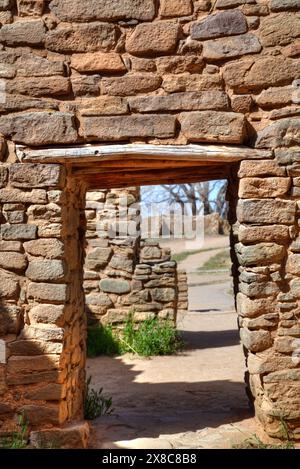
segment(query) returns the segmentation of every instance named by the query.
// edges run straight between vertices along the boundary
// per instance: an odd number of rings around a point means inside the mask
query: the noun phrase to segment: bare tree
[[[225,218],[227,214],[227,206],[226,197],[227,181],[218,181],[212,181],[197,183],[193,183],[173,185],[163,185],[155,187],[144,187],[142,192],[144,200],[154,203],[160,203],[177,204],[184,210],[188,203],[192,215],[195,216],[201,213],[207,215],[216,212],[223,218]]]

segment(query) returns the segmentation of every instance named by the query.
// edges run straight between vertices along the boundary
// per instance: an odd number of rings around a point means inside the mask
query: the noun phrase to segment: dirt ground
[[[93,448],[143,448],[150,449],[163,448],[229,448],[252,436],[257,430],[245,393],[244,378],[244,358],[239,341],[229,273],[199,274],[194,270],[229,244],[227,237],[221,237],[215,245],[216,250],[190,256],[180,265],[188,270],[189,292],[189,313],[178,317],[178,329],[182,331],[184,339],[188,345],[184,351],[174,356],[145,359],[127,355],[118,358],[100,357],[88,360],[87,373],[92,376],[92,382],[95,388],[104,387],[104,393],[113,398],[114,413],[110,416],[103,416],[94,421],[91,442]],[[210,239],[210,248],[214,246]]]

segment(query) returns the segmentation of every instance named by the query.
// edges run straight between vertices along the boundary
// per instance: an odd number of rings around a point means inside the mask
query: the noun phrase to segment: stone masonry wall
[[[140,235],[135,231],[139,229],[140,219],[140,193],[138,188],[121,189],[87,192],[85,214],[87,221],[86,240],[87,244],[84,274],[84,285],[87,316],[90,324],[99,322],[121,327],[131,311],[136,322],[151,318],[157,317],[176,321],[177,307],[183,310],[187,310],[187,298],[182,298],[183,292],[178,292],[179,288],[184,289],[184,272],[177,273],[176,263],[171,261],[170,250],[161,248],[158,243],[150,240],[141,240]],[[176,285],[179,280],[181,285]]]
[[[124,0],[117,2],[102,0],[0,0],[0,194],[1,218],[0,287],[1,291],[0,354],[1,431],[8,429],[18,413],[25,408],[33,428],[44,431],[48,424],[55,427],[81,416],[83,395],[85,326],[82,284],[82,234],[85,228],[81,215],[84,208],[84,184],[78,179],[74,183],[69,166],[16,163],[15,145],[44,146],[100,142],[171,144],[205,143],[243,145],[257,149],[252,160],[243,160],[237,172],[233,164],[229,188],[232,255],[240,330],[247,360],[247,378],[258,417],[269,434],[280,436],[280,418],[286,419],[292,437],[300,438],[299,371],[299,236],[299,146],[300,142],[299,101],[300,47],[299,0],[170,0]],[[138,267],[133,282],[149,282],[149,294],[153,296],[156,266]],[[86,444],[86,427],[80,427],[80,445]],[[162,275],[170,273],[168,263]]]

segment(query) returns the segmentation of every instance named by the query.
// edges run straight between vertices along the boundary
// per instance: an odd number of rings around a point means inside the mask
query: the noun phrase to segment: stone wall
[[[86,231],[86,256],[84,274],[84,284],[87,316],[90,324],[99,322],[121,327],[131,311],[136,322],[151,318],[158,317],[164,319],[170,319],[176,322],[177,306],[182,310],[187,310],[187,300],[183,301],[177,288],[184,288],[184,273],[177,273],[176,263],[171,260],[170,250],[166,248],[161,248],[157,242],[150,240],[141,240],[138,232],[140,223],[140,192],[138,188],[121,189],[87,192],[85,216],[87,220]],[[176,284],[180,279],[180,285]]]

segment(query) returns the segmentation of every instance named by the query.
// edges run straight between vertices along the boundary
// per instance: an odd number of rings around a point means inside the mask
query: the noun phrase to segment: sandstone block
[[[178,24],[170,22],[157,22],[153,23],[149,23],[139,24],[131,35],[126,39],[126,49],[130,54],[138,56],[152,56],[166,54],[172,54],[176,49],[180,34],[180,28]]]
[[[23,165],[19,164],[14,164],[9,167],[10,179],[11,184],[15,187],[26,188],[35,188],[56,187],[60,187],[64,185],[65,178],[64,177],[64,169],[62,166],[53,164],[27,164]]]
[[[300,379],[300,369],[294,369],[292,370],[283,370],[274,372],[267,375],[263,378],[264,382],[267,383],[275,382],[276,383],[280,381],[299,381]]]
[[[191,0],[162,0],[160,3],[160,9],[159,13],[162,18],[167,18],[185,16],[192,14],[192,4]]]
[[[127,102],[124,98],[112,96],[103,96],[99,97],[92,99],[83,100],[82,103],[77,106],[77,108],[82,116],[121,115],[128,113],[128,106]]]
[[[203,57],[208,60],[223,60],[227,58],[231,58],[238,57],[248,54],[257,53],[261,51],[261,45],[257,37],[251,34],[244,34],[246,35],[235,36],[231,36],[231,37],[212,40],[209,40],[203,43]]]
[[[85,296],[85,301],[87,305],[93,305],[107,307],[112,307],[113,303],[109,296],[105,293],[92,293]]]
[[[7,24],[3,25],[0,31],[0,41],[4,43],[9,46],[38,46],[43,44],[45,39],[45,27],[43,21],[38,19],[39,20],[28,20],[20,22],[15,22],[12,24]]]
[[[88,252],[86,259],[86,267],[90,269],[95,270],[99,269],[105,266],[108,262],[112,254],[112,250],[110,247],[104,248],[98,247],[91,250],[93,251]]]
[[[99,0],[96,2],[93,0],[86,0],[83,2],[79,0],[52,0],[50,4],[50,8],[57,17],[62,21],[79,22],[83,22],[97,20],[111,21],[124,20],[129,20],[134,19],[144,21],[150,21],[154,18],[155,12],[154,0],[123,0],[120,2],[113,2],[106,0]]]
[[[169,74],[175,74],[190,73],[192,74],[201,73],[203,69],[205,64],[202,57],[193,54],[186,56],[170,56],[157,58],[155,62],[158,73],[162,75]],[[137,60],[143,60],[141,59],[134,59]]]
[[[37,226],[33,225],[25,224],[19,224],[15,225],[2,225],[1,228],[1,236],[3,240],[22,240],[35,239],[36,237],[37,230]]]
[[[20,288],[19,283],[19,279],[16,275],[1,269],[0,270],[0,296],[3,298],[12,299],[17,297],[19,293]]]
[[[14,252],[0,252],[0,267],[9,270],[17,271],[21,271],[25,269],[27,265],[27,261],[24,255],[20,253]]]
[[[17,0],[17,3],[18,15],[22,17],[23,16],[30,16],[37,17],[42,15],[43,14],[44,6],[44,0]]]
[[[291,181],[290,178],[279,177],[267,178],[259,178],[245,178],[240,181],[239,190],[239,197],[244,198],[268,198],[284,196],[288,191],[291,185]]]
[[[216,8],[220,9],[224,9],[231,8],[246,4],[253,4],[254,2],[254,0],[217,0],[216,4]]]
[[[58,429],[50,429],[46,430],[32,431],[30,435],[30,441],[31,445],[35,448],[44,448],[51,447],[52,442],[54,441],[56,445],[55,447],[62,449],[84,449],[88,447],[89,429],[88,423],[84,423],[80,424],[71,424],[66,427]]]
[[[131,273],[133,272],[133,260],[116,254],[111,258],[109,265],[109,267],[111,267],[117,270],[125,271]]]
[[[232,111],[237,112],[245,114],[251,111],[253,103],[253,101],[251,95],[244,95],[240,96],[232,96],[231,99]]]
[[[4,135],[11,136],[14,141],[30,145],[42,145],[59,143],[64,142],[64,144],[73,143],[77,140],[77,133],[75,129],[74,117],[72,113],[57,112],[53,113],[49,112],[28,112],[21,114],[12,114],[0,117],[0,130]]]
[[[260,160],[254,161],[249,160],[245,160],[240,163],[240,167],[238,173],[239,178],[249,177],[276,176],[286,176],[286,170],[278,165],[276,161],[272,160]]]
[[[33,256],[39,256],[44,257],[50,259],[61,258],[64,253],[64,244],[60,240],[54,239],[49,239],[45,238],[43,239],[38,239],[33,241],[25,242],[24,244],[24,248],[27,253]]]
[[[13,251],[17,252],[21,252],[22,248],[22,243],[18,241],[0,241],[0,252],[9,252]]]
[[[248,226],[240,225],[238,231],[238,235],[239,241],[245,244],[250,243],[255,243],[263,241],[268,242],[286,243],[290,240],[289,227],[282,225],[256,226]]]
[[[80,72],[91,72],[114,73],[123,72],[127,70],[119,54],[113,52],[109,53],[95,52],[96,53],[73,54],[71,58],[71,67]]]
[[[17,339],[18,340],[9,343],[8,346],[10,355],[15,356],[34,356],[44,354],[61,354],[63,349],[63,344],[60,342],[53,342],[42,340],[44,339],[39,340],[31,339],[27,340],[23,340]],[[27,377],[24,384],[32,382],[41,382],[45,379],[47,380],[47,376],[43,376],[43,371],[40,380],[35,372],[33,375],[33,381],[32,381]],[[53,375],[52,373],[48,379],[53,379]],[[56,378],[56,374],[54,374],[54,379]],[[10,379],[12,380],[12,375]]]
[[[169,302],[174,300],[175,298],[175,290],[172,288],[156,288],[151,291],[152,300],[154,301],[165,302]]]
[[[249,298],[244,294],[238,291],[237,298],[237,310],[240,316],[252,318],[259,316],[259,315],[272,312],[274,308],[273,298],[261,298],[257,299],[257,298],[251,299],[253,298]]]
[[[222,90],[223,87],[221,77],[218,75],[212,75],[206,74],[202,75],[196,74],[192,75],[185,73],[178,75],[165,75],[163,80],[162,87],[165,91],[171,93],[189,91],[203,91]]]
[[[289,253],[287,260],[286,267],[286,272],[291,273],[296,275],[300,275],[300,254],[296,253]]]
[[[272,346],[272,340],[271,335],[269,331],[250,331],[245,328],[240,329],[240,334],[241,340],[243,344],[246,348],[252,352],[259,352],[267,349]]]
[[[6,85],[7,92],[12,95],[19,94],[27,95],[37,97],[42,97],[46,96],[53,97],[58,97],[70,94],[71,90],[70,82],[68,78],[58,76],[56,77],[51,77],[51,81],[47,78],[42,77],[22,78],[18,78],[14,80],[10,80]]]
[[[266,199],[263,200],[253,199],[248,200],[239,200],[237,210],[237,215],[238,221],[248,223],[256,223],[268,224],[272,223],[285,224],[293,224],[295,219],[295,211],[296,207],[293,201]]]
[[[50,401],[54,400],[55,401],[63,399],[66,397],[66,387],[60,384],[50,383],[49,384],[43,385],[42,386],[37,388],[33,388],[32,390],[26,392],[25,395],[26,398],[32,400],[45,400]]]
[[[265,88],[271,86],[289,85],[293,80],[299,76],[300,70],[300,61],[289,59],[279,56],[270,56],[254,59],[247,59],[225,65],[223,74],[226,84],[238,92],[246,92],[250,90],[256,90]]]
[[[137,115],[109,117],[86,117],[82,119],[81,135],[87,138],[89,137],[96,138],[103,141],[116,141],[136,137],[153,137],[164,138],[173,137],[175,133],[175,117],[168,115],[161,115],[156,114],[149,116],[141,116]]]
[[[186,136],[189,141],[217,142],[232,143],[243,143],[245,132],[245,127],[244,116],[241,114],[228,112],[208,111],[203,111],[204,112],[181,113],[180,120],[183,134]]]
[[[221,110],[229,110],[229,103],[228,96],[224,92],[215,90],[214,91],[187,93],[175,93],[171,95],[163,96],[153,96],[133,98],[129,100],[129,104],[131,111],[140,113],[155,112],[182,111],[187,111],[206,110],[211,109],[216,111]]]
[[[299,7],[299,1],[297,0],[271,0],[270,6],[270,10],[273,11],[282,11],[298,9]]]
[[[228,36],[239,35],[247,32],[247,28],[248,29],[246,20],[243,14],[240,10],[229,10],[212,15],[207,17],[203,20],[201,20],[193,24],[191,28],[191,38],[194,39],[201,40],[221,37]]]
[[[52,406],[38,405],[25,405],[20,409],[26,416],[30,425],[37,426],[45,425],[46,424],[59,425],[65,422],[67,418],[67,408],[62,405],[57,404]],[[64,405],[66,406],[63,400]]]
[[[35,281],[50,282],[54,281],[58,281],[64,279],[66,272],[66,268],[64,263],[60,260],[38,260],[34,261],[30,261],[27,269],[25,274],[28,279]]]
[[[37,323],[54,324],[60,326],[64,325],[65,320],[64,317],[64,305],[59,305],[43,304],[32,307],[29,311],[28,316],[31,324]]]
[[[283,45],[286,45],[294,41],[294,39],[300,36],[300,14],[295,13],[289,14],[285,13],[281,14],[281,13],[276,15],[267,17],[262,20],[259,31],[259,36],[264,47]]]
[[[108,279],[102,279],[99,283],[99,284],[101,291],[105,292],[110,293],[122,294],[130,292],[131,289],[130,284],[128,281],[119,279],[110,279],[106,278]]]
[[[48,371],[59,368],[60,355],[37,355],[35,356],[25,357],[19,356],[13,356],[8,359],[8,373],[13,374],[19,374],[35,372],[40,371]]]
[[[44,77],[51,76],[51,77],[63,75],[65,74],[65,66],[63,60],[49,60],[45,58],[37,56],[31,53],[22,52],[16,62],[17,69],[17,73],[18,77]]]
[[[31,97],[27,97],[24,95],[14,95],[7,92],[5,103],[0,103],[0,112],[12,112],[25,111],[30,109],[43,110],[58,110],[57,104],[54,100],[50,99],[43,99]]]
[[[249,246],[245,246],[240,243],[235,245],[235,251],[237,255],[239,261],[241,265],[246,266],[266,264],[269,264],[280,261],[285,255],[286,251],[284,246],[278,245],[274,243],[261,243]]]
[[[4,336],[8,334],[18,334],[22,327],[23,321],[21,308],[17,306],[8,304],[0,307],[0,336]],[[6,353],[6,343],[5,345],[5,355]]]
[[[27,325],[24,327],[20,335],[20,339],[27,340],[34,340],[58,342],[62,342],[64,338],[64,329],[51,324],[34,324],[29,326]]]
[[[249,284],[242,282],[240,282],[239,287],[239,291],[247,296],[251,298],[260,297],[273,296],[279,293],[279,289],[278,285],[274,282],[270,281],[271,282],[264,282],[260,283],[258,282],[254,282]]]
[[[100,91],[100,79],[99,75],[93,75],[89,76],[77,75],[73,76],[73,74],[71,78],[72,89],[75,97],[89,97],[98,96]]]
[[[54,30],[50,31],[46,34],[45,44],[47,49],[56,52],[62,53],[103,51],[107,52],[113,49],[116,43],[116,28],[113,24],[97,22],[92,23],[67,25],[64,23]]]
[[[56,284],[40,283],[36,283],[30,282],[28,286],[28,297],[36,300],[37,301],[50,301],[56,303],[65,303],[69,298],[69,292],[67,284]]]
[[[300,144],[300,119],[283,119],[268,126],[262,130],[258,132],[257,137],[256,144],[255,144],[257,148],[267,148],[286,147]]]
[[[255,101],[260,107],[268,109],[269,108],[278,107],[284,105],[288,105],[292,103],[292,97],[294,89],[291,85],[287,87],[276,87],[272,88],[272,87],[262,91],[259,95],[254,97]]]
[[[136,94],[148,92],[153,91],[160,87],[161,81],[161,77],[157,75],[153,74],[142,75],[140,74],[136,74],[134,75],[128,75],[121,77],[103,78],[101,82],[101,87],[102,93],[114,96],[131,96]]]

